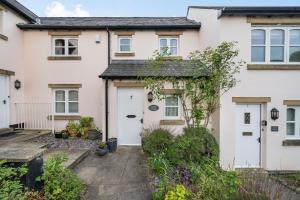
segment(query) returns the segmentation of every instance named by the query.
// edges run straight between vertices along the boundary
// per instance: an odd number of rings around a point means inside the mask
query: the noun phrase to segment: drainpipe
[[[109,121],[108,116],[109,118],[108,103],[108,79],[105,79],[105,138],[106,142],[108,141]],[[108,47],[107,52],[108,50],[108,63],[107,61],[108,65],[109,65],[111,61],[111,39],[110,39],[111,37],[109,29],[107,28]]]

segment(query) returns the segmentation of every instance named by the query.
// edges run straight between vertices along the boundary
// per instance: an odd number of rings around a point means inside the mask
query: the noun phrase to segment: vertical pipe
[[[105,140],[108,141],[109,122],[108,117],[109,117],[108,104],[108,79],[105,79]],[[107,27],[107,35],[108,43],[108,47],[107,52],[108,50],[108,63],[107,61],[108,65],[109,65],[111,61],[111,37],[109,29]]]

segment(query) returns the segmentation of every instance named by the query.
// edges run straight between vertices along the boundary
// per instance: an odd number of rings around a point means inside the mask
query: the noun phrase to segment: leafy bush
[[[192,176],[191,172],[187,167],[181,166],[177,166],[174,174],[176,181],[187,186],[189,186],[191,184],[191,180]]]
[[[67,160],[66,156],[57,154],[51,157],[46,161],[42,178],[45,184],[44,188],[45,196],[48,200],[62,200],[66,199],[71,200],[76,200],[80,199],[84,191],[84,187],[79,178],[71,171],[63,166],[63,162]]]
[[[153,130],[149,135],[145,136],[144,141],[143,147],[144,151],[150,154],[150,155],[159,154],[167,150],[172,142],[173,138],[173,135],[167,130],[162,128],[158,128],[158,129]]]
[[[74,121],[69,121],[67,125],[66,124],[66,129],[69,135],[73,137],[78,137],[76,136],[80,135],[80,124],[78,122]]]
[[[92,128],[93,124],[94,126],[93,121],[94,121],[93,117],[85,116],[83,117],[81,117],[79,122],[81,127]]]
[[[163,153],[156,155],[155,153],[154,156],[149,158],[148,161],[150,168],[156,173],[160,176],[167,176],[171,168],[169,161],[164,158],[164,154]]]
[[[23,186],[20,180],[27,173],[27,169],[26,166],[24,166],[17,168],[6,166],[4,161],[0,161],[0,199],[3,200],[12,200],[16,199],[21,200],[25,199],[25,196],[23,192]]]
[[[180,185],[176,185],[175,187],[168,191],[165,197],[165,200],[184,200],[188,199],[191,195],[190,191],[188,191],[185,187],[185,186],[178,184]]]
[[[210,159],[214,161],[218,161],[219,155],[218,145],[215,139],[206,128],[200,128],[186,128],[183,135],[177,136],[174,141],[170,146],[167,151],[167,157],[170,162],[174,165],[184,165],[190,163],[196,163],[200,164],[204,162],[208,159]]]

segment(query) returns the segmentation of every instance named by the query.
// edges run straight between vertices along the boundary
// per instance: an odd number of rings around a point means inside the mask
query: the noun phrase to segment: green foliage
[[[165,200],[184,200],[188,199],[191,195],[190,191],[189,191],[185,188],[186,187],[180,184],[176,185],[175,187],[168,191],[165,197]]]
[[[68,133],[71,137],[77,137],[79,135],[80,125],[78,122],[74,121],[69,121],[66,126],[66,129]]]
[[[71,171],[63,166],[63,162],[67,160],[66,156],[57,154],[51,157],[46,161],[42,178],[45,184],[44,188],[45,196],[48,200],[62,200],[66,199],[71,200],[77,200],[81,198],[84,190],[84,187],[79,178]]]
[[[82,116],[84,117],[81,117],[79,122],[81,127],[92,128],[94,124],[93,125],[94,120],[93,117],[86,116]]]
[[[171,169],[171,166],[168,160],[166,159],[165,158],[164,153],[163,153],[156,155],[155,153],[153,156],[148,159],[148,163],[151,169],[158,175],[162,177],[164,177],[168,175]]]
[[[218,146],[215,139],[209,132],[206,128],[187,128],[184,130],[184,134],[177,136],[174,141],[170,146],[167,151],[166,155],[169,161],[174,165],[182,165],[190,163],[196,163],[201,164],[208,159],[215,161],[219,160],[219,153]]]
[[[5,161],[0,161],[0,199],[3,200],[14,200],[16,199],[21,200],[25,199],[25,196],[23,192],[23,186],[20,180],[27,172],[27,169],[25,165],[21,167],[17,168],[16,168],[5,166]]]
[[[107,143],[105,142],[100,142],[98,145],[98,146],[100,149],[104,149],[107,148]]]
[[[152,70],[157,72],[161,76],[151,77],[145,76],[145,74],[140,74],[145,83],[147,88],[153,92],[155,98],[159,100],[165,98],[164,88],[167,83],[171,83],[174,89],[178,91],[175,95],[179,97],[182,107],[184,117],[187,125],[190,126],[207,126],[211,115],[219,106],[219,100],[220,96],[235,86],[238,81],[235,76],[239,71],[240,67],[245,63],[242,61],[237,61],[237,57],[239,52],[235,47],[235,42],[224,42],[215,48],[208,48],[201,52],[198,51],[190,53],[189,58],[189,62],[184,62],[181,60],[167,60],[169,54],[156,52],[153,57],[154,58],[149,59],[148,64]],[[169,72],[166,68],[169,64],[176,65],[183,65],[191,68],[192,69],[190,78],[184,77],[170,76]]]
[[[149,153],[151,155],[158,154],[167,150],[172,142],[173,138],[172,134],[167,130],[165,129],[159,128],[154,130],[148,135],[143,138],[144,141],[143,148],[145,152]]]
[[[152,200],[164,200],[167,188],[168,181],[167,177],[164,177],[160,182],[159,186],[156,191],[152,194]]]

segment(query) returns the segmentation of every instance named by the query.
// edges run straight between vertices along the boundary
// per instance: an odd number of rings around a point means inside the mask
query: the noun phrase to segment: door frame
[[[235,168],[261,168],[262,166],[262,103],[239,103],[235,105],[237,106],[240,105],[244,106],[249,105],[258,105],[259,107],[259,136],[260,140],[259,145],[259,165],[256,167],[257,166],[251,167],[237,166],[235,162],[234,164]],[[235,148],[235,157],[236,157],[238,152],[237,145],[237,131],[238,131],[236,127],[235,130],[235,141],[236,139]],[[235,119],[235,122],[237,128],[237,119]]]
[[[117,111],[116,115],[117,119],[117,137],[119,141],[120,135],[120,118],[119,113],[120,109],[119,104],[119,91],[123,89],[129,89],[129,90],[131,89],[136,90],[140,89],[142,93],[142,119],[144,119],[144,100],[145,102],[144,95],[144,88],[142,87],[117,87]],[[119,142],[118,141],[118,145],[125,146],[140,146],[142,145],[142,141],[141,140],[140,144],[122,144]],[[142,127],[141,131],[142,130],[144,126],[143,124],[145,123],[142,123]]]
[[[0,76],[5,78],[6,89],[7,95],[7,121],[8,127],[6,128],[9,128],[10,124],[10,76],[5,75],[1,75],[0,73]]]

